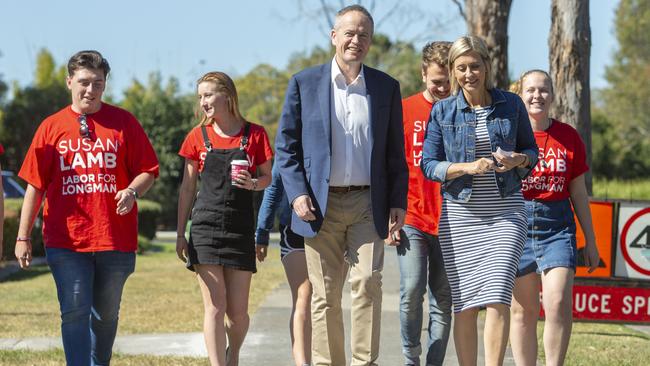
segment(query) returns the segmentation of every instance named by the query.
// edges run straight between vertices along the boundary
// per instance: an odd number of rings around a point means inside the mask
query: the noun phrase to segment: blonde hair
[[[551,77],[549,73],[543,70],[539,69],[532,69],[522,73],[518,80],[512,83],[509,88],[510,91],[520,96],[522,95],[523,91],[523,82],[525,78],[532,74],[538,73],[543,75],[549,83],[551,95],[555,96],[554,95],[554,90],[552,81]]]
[[[491,68],[491,64],[486,44],[481,38],[474,36],[463,36],[455,41],[452,45],[449,51],[449,56],[448,67],[450,76],[449,77],[452,95],[457,95],[460,89],[459,84],[454,75],[454,63],[456,59],[470,52],[476,52],[481,58],[486,68],[485,87],[488,91],[494,87],[494,81]]]
[[[227,98],[228,109],[230,113],[243,122],[244,120],[239,110],[237,90],[233,81],[228,75],[222,72],[215,71],[207,73],[197,80],[197,88],[200,83],[209,82],[215,84],[215,89],[217,93],[225,94]],[[200,105],[197,102],[196,115],[198,120],[200,117],[200,125],[208,125],[213,124],[214,120],[201,113]]]

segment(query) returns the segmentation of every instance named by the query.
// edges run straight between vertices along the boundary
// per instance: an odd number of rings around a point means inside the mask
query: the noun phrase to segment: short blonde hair
[[[455,95],[459,92],[460,87],[454,75],[454,63],[457,58],[473,51],[480,55],[486,69],[485,86],[488,91],[494,87],[494,79],[492,74],[490,58],[488,52],[486,44],[481,38],[474,36],[463,36],[455,41],[452,45],[449,51],[449,58],[448,67],[450,75],[449,79],[450,81],[452,94]]]
[[[225,94],[227,98],[229,112],[242,122],[244,120],[239,110],[237,90],[233,81],[226,73],[216,71],[207,73],[197,80],[197,88],[200,83],[209,82],[215,84],[217,93]],[[214,121],[203,114],[201,116],[200,108],[200,104],[196,110],[197,119],[200,118],[200,125],[211,125]]]

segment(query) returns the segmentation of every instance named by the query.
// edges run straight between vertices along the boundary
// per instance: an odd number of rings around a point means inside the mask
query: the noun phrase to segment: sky
[[[31,0],[13,1],[8,0],[0,2],[0,75],[5,82],[17,81],[22,87],[33,83],[36,54],[44,47],[53,54],[57,65],[65,64],[71,55],[82,49],[98,49],[110,63],[109,92],[119,100],[124,90],[136,79],[145,82],[151,72],[158,71],[166,79],[173,76],[180,80],[182,92],[192,92],[196,79],[206,72],[216,70],[224,71],[234,77],[244,75],[261,62],[283,69],[294,52],[307,52],[316,46],[329,47],[329,40],[323,15],[315,15],[319,0],[273,0],[269,1],[229,0],[148,0],[72,1]],[[381,0],[372,12],[377,26],[376,31],[400,39],[412,41],[420,49],[427,40],[453,40],[466,33],[465,24],[452,0],[402,0],[395,16],[384,18],[395,1]],[[550,0],[513,0],[509,24],[509,73],[514,77],[531,68],[548,69],[548,34],[550,27]],[[590,0],[590,18],[592,37],[591,64],[591,88],[601,88],[607,85],[604,76],[605,67],[610,64],[617,45],[614,32],[614,15],[618,0]]]

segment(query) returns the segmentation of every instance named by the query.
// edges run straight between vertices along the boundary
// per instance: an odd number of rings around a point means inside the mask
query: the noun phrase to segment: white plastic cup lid
[[[231,163],[231,165],[238,165],[245,166],[249,166],[249,164],[248,160],[232,160]]]

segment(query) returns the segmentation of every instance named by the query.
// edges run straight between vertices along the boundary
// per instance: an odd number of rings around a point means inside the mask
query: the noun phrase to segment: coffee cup
[[[248,169],[249,165],[250,165],[248,161],[249,160],[232,160],[231,163],[231,181],[232,185],[237,183],[236,179],[237,179],[240,172]]]

